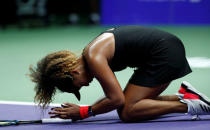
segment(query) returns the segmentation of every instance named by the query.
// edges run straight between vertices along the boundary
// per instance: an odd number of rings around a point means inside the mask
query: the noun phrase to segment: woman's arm
[[[99,82],[102,87],[106,97],[92,106],[92,111],[93,109],[94,114],[99,114],[107,112],[116,109],[120,107],[124,104],[124,95],[119,83],[115,76],[113,72],[110,68],[108,64],[108,60],[112,55],[114,52],[112,47],[114,42],[113,35],[108,34],[106,38],[106,36],[101,38],[101,40],[99,36],[99,40],[94,41],[94,43],[89,47],[85,50],[84,56],[90,70],[90,71]]]

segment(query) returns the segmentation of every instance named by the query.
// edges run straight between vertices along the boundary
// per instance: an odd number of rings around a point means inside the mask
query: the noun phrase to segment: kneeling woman
[[[113,28],[106,31],[101,34],[85,47],[81,56],[77,57],[71,51],[61,51],[50,54],[43,58],[37,65],[37,69],[30,68],[32,80],[36,83],[36,94],[35,99],[45,106],[50,103],[52,98],[56,91],[58,89],[64,92],[74,93],[79,100],[80,96],[79,90],[84,86],[88,86],[92,79],[96,78],[99,82],[104,92],[105,97],[91,106],[81,107],[75,104],[66,103],[62,108],[55,108],[48,114],[52,114],[52,117],[69,118],[74,120],[83,119],[91,116],[108,112],[117,109],[120,119],[126,122],[131,122],[149,119],[168,113],[186,112],[193,113],[190,104],[188,99],[184,99],[185,95],[189,93],[189,84],[184,84],[178,96],[159,96],[168,86],[171,81],[189,74],[191,70],[185,56],[185,50],[181,41],[175,36],[169,33],[157,29],[134,26],[122,26],[124,27]],[[135,70],[124,91],[123,92],[114,72],[125,69],[127,67],[134,67]],[[206,104],[203,104],[207,107],[210,107]]]

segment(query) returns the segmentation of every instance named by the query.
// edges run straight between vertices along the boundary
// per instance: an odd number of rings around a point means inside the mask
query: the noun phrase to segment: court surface
[[[108,113],[100,115],[83,120],[72,123],[62,124],[36,124],[30,125],[32,124],[14,126],[10,126],[0,127],[0,129],[5,130],[25,130],[23,129],[30,130],[84,130],[82,129],[87,130],[87,129],[94,130],[99,130],[97,129],[104,130],[140,130],[138,129],[147,130],[208,130],[210,127],[210,115],[206,116],[200,116],[202,120],[198,121],[193,121],[191,120],[191,116],[179,113],[164,115],[155,119],[137,123],[124,123],[120,121],[117,115],[116,111],[113,111]],[[46,114],[48,110],[44,112],[40,111],[40,110],[37,106],[31,105],[25,105],[5,104],[0,104],[0,120],[3,119],[9,119],[28,120],[44,118],[50,117]]]

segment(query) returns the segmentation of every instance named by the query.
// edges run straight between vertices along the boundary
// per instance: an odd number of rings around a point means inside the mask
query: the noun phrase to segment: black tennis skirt
[[[192,71],[186,58],[185,51],[185,49],[182,42],[176,37],[169,37],[171,38],[159,40],[159,44],[157,44],[152,48],[150,54],[151,54],[151,58],[142,66],[141,67],[137,67],[129,81],[129,83],[131,83],[137,85],[148,87],[153,87],[161,85],[182,77],[192,72]]]

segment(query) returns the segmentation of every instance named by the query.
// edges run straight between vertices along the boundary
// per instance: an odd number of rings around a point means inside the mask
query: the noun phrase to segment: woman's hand
[[[55,118],[58,117],[64,119],[68,119],[77,120],[81,119],[80,114],[80,106],[75,104],[68,103],[64,103],[61,108],[60,106],[59,108],[57,107],[51,109],[52,111],[48,113],[51,115],[51,118]]]

